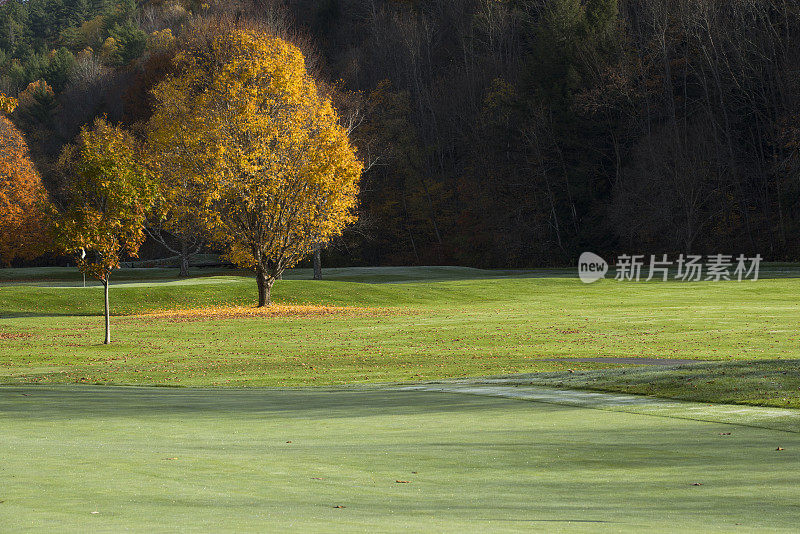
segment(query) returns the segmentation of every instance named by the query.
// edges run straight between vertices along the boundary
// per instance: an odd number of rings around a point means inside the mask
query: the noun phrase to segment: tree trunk
[[[313,280],[322,280],[321,250],[321,246],[317,246],[314,250],[313,263]]]
[[[258,268],[256,271],[256,277],[258,289],[258,307],[262,307],[266,305],[266,276],[262,268]]]
[[[262,267],[257,267],[256,276],[258,288],[258,307],[270,306],[271,302],[271,289],[273,281],[267,279],[266,272]]]
[[[107,276],[103,281],[104,290],[105,312],[105,337],[104,344],[110,344],[111,341],[110,336],[110,318],[109,295],[109,282]]]
[[[179,277],[189,277],[189,259],[188,244],[186,239],[181,239],[180,267]]]

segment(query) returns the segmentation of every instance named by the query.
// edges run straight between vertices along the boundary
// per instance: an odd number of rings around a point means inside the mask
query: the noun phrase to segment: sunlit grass
[[[138,270],[130,282],[112,286],[112,346],[102,346],[102,294],[99,288],[0,285],[0,381],[4,383],[82,383],[204,386],[295,386],[374,382],[402,382],[517,373],[577,371],[621,366],[605,362],[575,362],[569,358],[625,357],[674,358],[703,361],[800,360],[800,279],[779,278],[739,283],[622,283],[609,280],[586,286],[574,278],[452,268],[326,270],[328,277],[352,280],[301,281],[299,272],[275,284],[276,307],[259,310],[254,307],[256,288],[253,278],[226,275],[180,280],[168,279],[146,280]],[[777,387],[740,394],[748,402],[793,405],[799,390],[777,392]],[[713,389],[696,382],[697,399]],[[641,387],[640,392],[665,395],[668,391]],[[584,387],[618,387],[598,380]],[[433,276],[437,281],[419,282],[419,276]],[[394,283],[379,283],[390,275]]]

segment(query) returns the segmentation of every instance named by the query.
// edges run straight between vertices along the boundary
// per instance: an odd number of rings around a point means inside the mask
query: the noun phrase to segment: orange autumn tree
[[[135,257],[145,238],[144,225],[148,212],[155,202],[157,193],[142,162],[141,151],[130,134],[101,118],[96,120],[91,130],[84,127],[76,145],[66,147],[58,163],[72,179],[68,189],[68,201],[56,223],[60,246],[65,252],[75,255],[81,272],[99,279],[104,286],[105,308],[105,344],[110,343],[109,279],[112,271],[120,266],[121,255],[126,254]]]
[[[254,269],[257,278],[259,307],[270,304],[273,281],[312,251],[317,244],[329,241],[356,219],[355,210],[362,167],[329,99],[321,94],[305,67],[305,60],[299,49],[286,41],[257,32],[238,30],[206,40],[200,39],[176,57],[176,74],[168,77],[153,90],[157,105],[149,124],[149,145],[161,162],[163,176],[180,183],[191,182],[200,195],[198,212],[214,242],[225,249],[227,258],[241,266]]]
[[[48,194],[35,167],[30,159],[27,145],[21,133],[6,116],[0,113],[0,262],[7,264],[16,258],[23,259],[31,259],[42,253],[48,240],[45,235],[47,226],[45,216],[48,199]],[[13,111],[14,101],[0,94],[0,100],[5,112]]]

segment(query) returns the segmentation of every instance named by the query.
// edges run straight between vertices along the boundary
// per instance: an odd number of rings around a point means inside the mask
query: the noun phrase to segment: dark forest
[[[152,112],[151,89],[174,68],[173,57],[187,35],[253,25],[297,43],[306,55],[307,66],[330,93],[367,169],[361,187],[359,221],[326,249],[326,262],[358,265],[413,264],[454,264],[485,267],[528,267],[572,264],[584,249],[611,256],[620,253],[758,253],[772,261],[800,259],[800,5],[790,0],[311,0],[221,2],[105,0],[8,0],[0,3],[0,92],[20,100],[12,120],[25,136],[44,183],[56,199],[65,178],[57,162],[64,146],[73,142],[82,127],[102,115],[137,134]],[[151,242],[146,255],[157,257],[164,252]]]

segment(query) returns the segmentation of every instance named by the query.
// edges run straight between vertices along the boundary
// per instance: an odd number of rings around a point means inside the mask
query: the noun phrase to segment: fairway
[[[254,312],[255,280],[235,272],[199,271],[189,280],[175,280],[175,270],[128,269],[118,272],[111,289],[113,344],[102,346],[102,288],[82,286],[75,269],[4,270],[0,287],[0,384],[44,384],[63,383],[259,387],[405,382],[520,373],[551,373],[537,378],[537,383],[671,396],[685,399],[800,407],[800,351],[797,334],[800,324],[800,281],[797,266],[775,265],[764,269],[765,279],[754,282],[675,282],[625,283],[607,280],[586,286],[565,270],[493,271],[452,267],[350,268],[325,270],[325,281],[312,281],[308,270],[293,271],[273,288],[278,311],[262,317]],[[629,384],[628,375],[591,375],[592,370],[630,367],[630,358],[710,361],[719,366],[695,376],[682,370],[680,380],[658,381],[651,377]],[[731,378],[733,372],[750,384],[744,389]]]
[[[720,423],[483,396],[388,389],[290,390],[228,390],[83,387],[0,388],[0,477],[0,516],[4,532],[41,531],[174,531],[188,532],[283,531],[302,532],[471,531],[496,532],[737,531],[794,530],[800,518],[800,439],[796,433]]]

